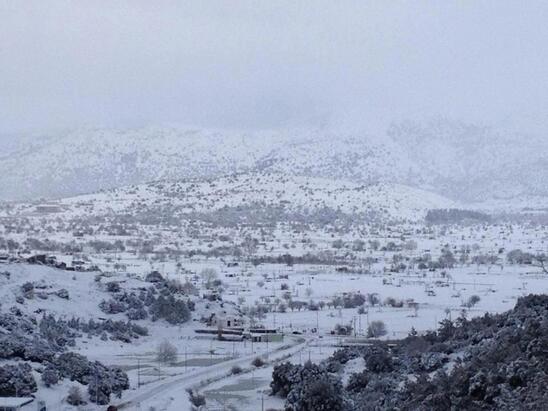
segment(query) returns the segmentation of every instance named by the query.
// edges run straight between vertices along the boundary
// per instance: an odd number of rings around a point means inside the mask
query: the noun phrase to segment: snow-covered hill
[[[489,129],[455,123],[438,121],[425,125],[404,123],[391,127],[385,136],[371,136],[364,133],[303,129],[255,132],[225,131],[173,128],[149,128],[129,130],[85,129],[27,139],[17,147],[9,147],[0,158],[0,199],[9,200],[34,199],[38,197],[64,197],[106,189],[159,180],[177,180],[200,177],[210,178],[241,172],[274,172],[281,174],[345,180],[363,184],[380,183],[405,185],[438,193],[455,199],[476,200],[513,197],[525,194],[548,195],[547,179],[548,175],[548,142],[529,138],[526,145],[517,137],[500,135]]]
[[[2,182],[0,198],[9,199],[26,199],[38,197],[61,197],[160,179],[176,179],[199,176],[208,176],[233,172],[255,166],[256,157],[266,153],[261,140],[238,134],[234,135],[189,130],[151,129],[140,130],[79,130],[60,135],[38,139],[0,158],[0,171]]]
[[[234,212],[245,215],[250,219],[259,214],[275,219],[317,215],[328,211],[379,221],[408,219],[414,221],[422,220],[428,209],[459,207],[458,203],[433,193],[403,185],[391,183],[378,183],[366,184],[349,181],[266,172],[236,174],[207,180],[199,179],[173,182],[164,181],[128,186],[96,193],[61,199],[59,203],[65,211],[64,215],[70,217],[87,216],[120,215],[167,214],[171,217],[188,219],[192,216],[202,216],[217,212],[219,216]],[[33,213],[34,207],[30,206],[29,212]]]

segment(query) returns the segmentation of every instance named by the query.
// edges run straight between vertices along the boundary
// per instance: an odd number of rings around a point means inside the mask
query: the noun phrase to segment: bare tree
[[[206,268],[201,271],[200,276],[201,276],[203,281],[206,285],[209,288],[213,282],[217,279],[218,279],[218,274],[216,270],[212,268]]]
[[[383,321],[372,321],[367,330],[367,336],[370,338],[377,338],[387,334],[386,326],[385,325]]]
[[[543,253],[541,253],[533,256],[533,266],[540,268],[544,272],[542,273],[548,274],[548,255]]]
[[[78,405],[85,404],[82,393],[79,387],[77,386],[73,386],[69,388],[68,395],[66,399],[66,400],[68,404],[77,406]]]
[[[157,353],[157,360],[162,363],[173,363],[177,358],[177,348],[166,340],[158,346]]]

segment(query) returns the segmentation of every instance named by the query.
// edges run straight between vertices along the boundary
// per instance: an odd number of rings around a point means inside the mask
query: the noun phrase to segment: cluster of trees
[[[176,298],[172,295],[165,296],[161,294],[151,305],[149,309],[150,314],[153,321],[163,319],[170,324],[175,325],[184,323],[190,320],[191,316],[191,311],[187,302]]]
[[[519,299],[514,310],[498,315],[487,315],[469,320],[460,316],[456,321],[442,320],[439,329],[420,336],[413,332],[395,347],[381,342],[367,347],[349,347],[337,351],[328,359],[317,365],[309,364],[303,366],[287,363],[275,366],[272,377],[272,393],[286,398],[286,410],[332,409],[357,411],[377,409],[428,410],[468,409],[487,410],[544,409],[548,398],[545,388],[548,383],[548,357],[545,352],[548,341],[548,295],[531,295]],[[343,388],[340,376],[347,362],[362,356],[366,367],[351,375]],[[315,381],[322,381],[321,393],[311,387]],[[452,367],[446,367],[451,361]]]
[[[478,265],[495,265],[501,263],[501,259],[500,254],[504,252],[502,248],[496,253],[479,253],[471,256],[471,248],[468,246],[464,246],[459,250],[453,252],[448,245],[442,248],[440,257],[435,261],[429,253],[422,255],[411,260],[411,259],[400,254],[394,254],[392,260],[390,271],[395,272],[400,272],[406,270],[409,263],[420,269],[445,269],[452,268],[456,265],[470,263]],[[543,272],[548,273],[548,255],[541,253],[536,254],[525,252],[519,249],[509,251],[505,256],[509,264],[531,265],[540,268]]]
[[[89,400],[99,404],[108,404],[111,394],[119,394],[130,387],[127,375],[121,369],[114,367],[107,367],[97,361],[92,362],[82,355],[67,351],[68,347],[74,345],[74,338],[78,336],[73,329],[86,327],[81,323],[79,328],[74,325],[80,321],[72,319],[68,322],[57,320],[52,316],[44,316],[39,323],[24,315],[16,315],[12,313],[2,315],[1,324],[9,327],[10,334],[0,334],[0,358],[11,361],[10,363],[0,367],[0,396],[29,396],[37,390],[32,368],[29,362],[41,364],[36,370],[41,373],[41,378],[46,386],[56,385],[59,381],[66,378],[88,386]],[[6,317],[11,314],[11,318]]]
[[[207,212],[179,213],[179,218],[186,220],[200,221],[209,225],[214,225],[220,227],[236,228],[244,224],[265,227],[276,227],[277,224],[290,222],[291,226],[318,226],[335,225],[345,227],[350,227],[357,221],[372,223],[382,221],[382,213],[376,210],[371,209],[364,212],[350,214],[327,206],[310,210],[308,209],[301,211],[287,209],[283,205],[274,205],[263,202],[255,202],[233,207],[225,206],[219,209]]]
[[[112,314],[125,313],[129,320],[142,320],[150,317],[154,321],[162,319],[173,325],[185,323],[191,319],[191,311],[194,311],[194,303],[188,298],[182,299],[183,296],[187,296],[197,290],[190,284],[183,284],[174,280],[166,280],[157,272],[152,272],[147,275],[146,280],[155,284],[146,290],[141,290],[139,293],[122,291],[118,282],[110,282],[105,285],[106,290],[112,293],[113,297],[109,299],[101,301],[99,308],[107,314]]]
[[[347,309],[350,308],[356,308],[364,305],[366,301],[373,302],[377,303],[377,300],[373,297],[368,297],[368,295],[364,295],[360,293],[349,293],[339,296],[335,296],[332,300],[331,304],[336,308],[339,307]],[[370,305],[375,305],[374,303]]]
[[[46,366],[47,373],[42,375],[45,384],[50,385],[56,384],[55,379],[60,380],[66,378],[88,386],[89,401],[102,405],[109,404],[111,394],[120,395],[123,390],[129,389],[129,381],[126,373],[117,367],[107,367],[97,361],[93,362],[89,361],[85,356],[76,353],[68,352],[60,355],[51,363]]]
[[[409,267],[416,267],[420,270],[424,270],[428,269],[432,270],[453,268],[458,262],[464,263],[460,260],[457,260],[457,256],[448,247],[444,247],[441,251],[440,255],[437,259],[433,259],[431,253],[426,253],[420,256],[412,258],[399,254],[395,254],[392,256],[392,260],[389,271],[394,272],[403,272]]]
[[[479,254],[472,256],[472,257],[470,261],[472,264],[481,265],[494,265],[498,263],[499,259],[498,255],[494,254]]]
[[[83,245],[74,241],[62,242],[49,239],[44,239],[44,240],[32,237],[28,237],[21,243],[15,241],[11,239],[0,238],[0,249],[5,249],[9,251],[14,251],[20,249],[22,249],[45,252],[74,253],[81,253],[83,250]],[[120,240],[118,240],[111,242],[104,240],[91,240],[86,243],[86,245],[92,248],[95,252],[114,251],[125,251],[125,244]]]
[[[478,265],[493,265],[499,263],[501,258],[496,254],[485,254],[479,253],[475,255],[471,255],[471,251],[470,247],[463,247],[459,250],[454,251],[447,245],[442,248],[441,253],[438,259],[433,259],[430,253],[426,253],[411,260],[412,265],[422,270],[429,269],[449,269],[453,268],[458,264],[463,264],[472,263]],[[401,262],[410,260],[399,255],[393,255],[394,260],[395,260],[392,265],[392,271],[396,272],[405,270],[408,266]]]
[[[532,265],[541,269],[544,273],[548,274],[548,255],[544,253],[540,253],[534,254],[523,251],[519,249],[514,249],[507,253],[507,259],[509,263],[513,264]]]
[[[298,365],[287,362],[275,366],[272,375],[272,380],[270,385],[272,395],[278,395],[286,399],[285,410],[290,411],[342,411],[344,409],[344,402],[342,394],[343,389],[342,384],[336,377],[329,373],[325,367],[308,362],[303,365]]]
[[[178,351],[176,347],[165,339],[162,343],[160,343],[157,349],[156,358],[158,362],[168,364],[174,363],[177,359]]]
[[[75,346],[75,337],[80,337],[85,333],[89,339],[93,336],[97,336],[104,340],[110,339],[116,341],[120,341],[129,343],[142,336],[148,335],[148,328],[129,321],[117,321],[110,319],[102,321],[98,321],[91,319],[84,321],[79,318],[74,317],[68,320],[56,319],[52,314],[43,316],[39,323],[39,328],[41,336],[60,347],[69,346]]]
[[[283,254],[276,256],[259,256],[252,258],[252,262],[254,265],[267,264],[283,264],[289,266],[300,264],[325,265],[340,265],[348,262],[348,256],[338,256],[328,251],[321,251],[323,252],[313,253],[308,252],[298,256],[295,256],[291,254]]]
[[[32,369],[30,365],[26,363],[20,363],[16,364],[8,364],[0,367],[0,397],[26,396],[30,396],[37,391],[37,385],[32,373]]]
[[[491,217],[487,214],[471,210],[455,209],[434,209],[428,211],[424,221],[429,224],[445,224],[486,223],[491,221]]]
[[[98,253],[107,251],[112,252],[120,252],[125,250],[124,243],[120,240],[116,240],[113,242],[102,240],[91,240],[86,244]]]
[[[346,248],[352,251],[357,252],[361,252],[366,250],[366,242],[360,239],[356,239],[348,243],[341,239],[338,239],[332,242],[332,248],[339,249]],[[373,246],[370,240],[370,245],[373,250]],[[377,241],[378,243],[378,240],[374,240],[372,241]],[[377,247],[378,249],[378,244]]]
[[[379,321],[372,321],[368,327],[367,330],[367,337],[372,338],[378,338],[387,334],[387,332],[385,324],[383,321],[377,320]]]
[[[82,247],[74,242],[70,242],[66,243],[59,242],[49,239],[42,240],[30,237],[21,244],[25,249],[32,250],[36,250],[48,252],[55,252],[69,253],[80,252],[82,251]]]
[[[20,243],[10,238],[7,239],[3,237],[0,237],[0,249],[4,250],[13,251],[14,251],[20,248]]]
[[[315,311],[323,310],[326,306],[328,309],[335,308],[358,308],[358,314],[366,314],[366,306],[376,306],[381,304],[381,297],[376,293],[372,293],[362,294],[358,292],[351,292],[335,296],[331,299],[326,301],[322,300],[316,301],[312,299],[306,301],[294,299],[290,291],[285,291],[282,295],[282,299],[278,298],[263,297],[262,302],[256,301],[254,305],[243,306],[245,299],[241,298],[240,304],[243,312],[253,320],[265,318],[267,313],[275,311],[285,313],[287,310],[296,311],[306,310]],[[388,297],[383,304],[398,308],[404,306],[404,302],[391,297]],[[313,290],[309,287],[305,293],[309,297],[313,294]],[[285,283],[281,283],[281,290],[286,290],[290,287]]]

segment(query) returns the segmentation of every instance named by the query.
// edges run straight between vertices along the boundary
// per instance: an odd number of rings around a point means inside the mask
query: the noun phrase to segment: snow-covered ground
[[[361,343],[372,321],[384,321],[387,339],[404,338],[412,328],[419,332],[434,329],[441,320],[510,310],[518,297],[531,293],[548,293],[548,277],[535,265],[510,263],[506,255],[515,248],[531,254],[547,252],[548,236],[544,225],[525,219],[494,219],[490,221],[447,225],[425,225],[424,217],[431,208],[466,207],[429,192],[393,183],[360,184],[342,179],[329,179],[266,172],[244,173],[212,179],[149,183],[63,199],[55,202],[5,204],[0,207],[0,255],[14,261],[0,264],[0,272],[9,271],[10,277],[0,275],[0,312],[9,313],[12,306],[39,320],[46,312],[63,319],[128,321],[125,313],[107,314],[99,308],[101,301],[119,297],[108,290],[107,283],[118,282],[122,291],[138,293],[153,286],[145,277],[156,270],[166,279],[190,285],[197,291],[183,296],[195,305],[191,321],[178,325],[147,319],[133,321],[148,328],[148,334],[128,342],[82,334],[70,350],[127,371],[131,388],[110,401],[130,409],[184,410],[189,407],[186,388],[194,388],[205,395],[209,405],[244,410],[283,406],[280,401],[267,395],[270,374],[276,361],[326,358],[339,344]],[[194,330],[208,327],[205,320],[215,313],[242,317],[246,328],[257,323],[284,333],[284,342],[261,343],[218,341],[215,334],[197,334]],[[48,389],[40,380],[41,365],[32,363],[39,390],[35,395],[57,409],[71,409],[64,400],[71,383],[66,380]],[[485,212],[530,213],[523,203],[485,202],[468,207]],[[177,348],[177,361],[167,366],[156,361],[157,346],[166,339]],[[26,258],[39,254],[54,258],[62,269],[25,263]],[[335,300],[360,294],[366,302],[352,308],[339,308]],[[449,252],[455,259],[448,267],[420,266],[419,261],[434,262]],[[207,269],[216,272],[217,286],[208,288],[202,273]],[[35,287],[34,298],[22,298],[22,286],[30,281]],[[333,336],[336,326],[352,326],[351,336]],[[265,367],[254,368],[250,362],[259,355],[267,360]],[[205,299],[212,292],[222,293],[222,302]],[[533,205],[538,215],[545,204],[539,196]],[[232,376],[231,368],[238,363],[244,372]],[[473,295],[480,298],[472,307],[465,306]],[[59,296],[60,289],[68,292],[69,300]],[[103,409],[88,403],[87,410]]]

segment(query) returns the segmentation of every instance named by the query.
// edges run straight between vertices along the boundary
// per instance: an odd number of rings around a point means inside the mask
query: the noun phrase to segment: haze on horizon
[[[273,128],[349,124],[381,128],[389,121],[440,116],[543,133],[548,123],[548,45],[548,4],[540,1],[383,2],[379,1],[283,1],[269,2],[241,1],[105,1],[83,2],[63,0],[22,2],[5,0],[0,3],[0,134],[12,140],[12,133],[83,126],[136,127],[168,123],[189,124],[218,128]]]

